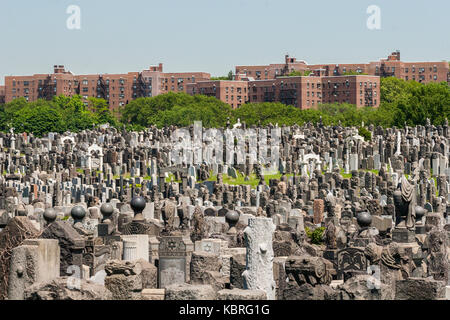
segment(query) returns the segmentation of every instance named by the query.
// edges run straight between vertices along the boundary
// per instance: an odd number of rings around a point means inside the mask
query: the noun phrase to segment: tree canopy
[[[61,132],[70,131],[75,132],[89,128],[93,125],[108,123],[112,125],[117,125],[117,121],[112,115],[106,102],[101,99],[90,98],[87,107],[83,102],[81,96],[77,95],[71,97],[61,96],[56,96],[50,101],[39,99],[33,102],[28,102],[23,98],[16,99],[0,107],[0,129],[4,131],[14,127],[16,132],[24,132],[33,133],[38,136],[51,132]]]

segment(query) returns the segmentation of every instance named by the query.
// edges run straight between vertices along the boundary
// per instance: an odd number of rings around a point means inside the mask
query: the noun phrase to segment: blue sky
[[[66,68],[76,74],[95,73],[118,73],[142,70],[160,62],[164,63],[164,70],[170,72],[181,71],[202,71],[217,75],[224,75],[236,65],[281,63],[286,53],[311,63],[344,63],[373,61],[386,56],[392,51],[400,49],[403,61],[435,61],[450,60],[449,21],[450,1],[446,0],[318,0],[159,0],[0,0],[0,84],[4,82],[4,75],[16,74],[51,73],[53,64],[64,64]],[[370,30],[365,26],[368,15],[365,11],[369,5],[378,5],[381,10],[381,30]],[[78,5],[81,9],[81,30],[69,30],[66,26],[67,15],[66,10],[69,5]]]

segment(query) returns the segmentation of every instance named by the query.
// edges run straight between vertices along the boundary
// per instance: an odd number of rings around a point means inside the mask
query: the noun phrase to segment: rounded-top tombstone
[[[372,217],[369,212],[363,211],[365,212],[360,212],[357,216],[357,221],[358,225],[362,228],[366,228],[370,226],[372,222]]]
[[[86,210],[81,206],[74,206],[71,210],[71,216],[74,220],[74,224],[82,221],[86,215]]]
[[[57,216],[57,213],[55,209],[51,208],[47,208],[44,212],[43,216],[45,221],[49,224],[55,221]]]
[[[143,214],[142,213],[146,206],[146,202],[144,198],[140,196],[136,196],[138,197],[135,197],[131,200],[130,205],[132,209],[134,212],[134,220],[144,220]]]
[[[110,220],[111,215],[113,214],[114,210],[113,206],[109,203],[103,203],[100,208],[101,213],[103,217],[103,221],[108,220]]]

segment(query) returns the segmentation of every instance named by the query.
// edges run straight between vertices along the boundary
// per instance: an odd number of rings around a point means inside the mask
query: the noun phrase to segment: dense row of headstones
[[[449,218],[450,204],[449,132],[448,123],[435,127],[428,122],[425,126],[386,129],[369,126],[372,138],[366,142],[356,128],[322,125],[250,127],[240,123],[234,129],[268,130],[268,146],[275,138],[271,132],[280,131],[279,160],[269,168],[248,160],[235,166],[204,162],[200,165],[175,165],[171,160],[171,143],[176,127],[160,129],[150,128],[140,133],[103,127],[74,134],[50,134],[43,139],[29,134],[0,134],[0,152],[2,176],[0,180],[0,238],[11,239],[9,245],[0,244],[0,275],[7,274],[3,298],[20,299],[34,297],[43,289],[38,286],[58,278],[89,280],[107,288],[114,298],[139,299],[173,298],[190,296],[194,298],[347,299],[444,298],[449,288]],[[248,181],[255,175],[259,180],[256,186],[223,184],[224,173],[233,179],[242,174]],[[264,174],[271,174],[281,172],[281,178],[265,180]],[[128,283],[139,283],[137,287],[121,290]],[[40,256],[42,251],[55,253],[44,259]],[[35,269],[30,273],[24,272],[24,264]],[[196,296],[195,292],[205,292],[203,296]]]

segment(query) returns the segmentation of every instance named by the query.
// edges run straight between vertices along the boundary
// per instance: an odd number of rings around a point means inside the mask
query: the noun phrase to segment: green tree
[[[138,125],[145,127],[156,125],[159,127],[166,125],[186,125],[198,120],[203,122],[203,126],[208,127],[225,125],[227,117],[231,116],[231,107],[227,104],[213,97],[209,97],[202,95],[197,95],[193,96],[183,93],[168,93],[149,98],[140,98],[132,101],[123,108],[121,120],[124,123]]]
[[[16,132],[22,132],[33,133],[38,136],[41,136],[49,132],[63,132],[64,128],[64,122],[61,114],[58,109],[42,100],[37,101],[29,104],[20,110],[20,111],[14,119],[13,126],[16,130]]]
[[[113,126],[117,126],[118,122],[111,112],[108,104],[106,100],[92,97],[91,96],[88,100],[88,105],[89,109],[94,115],[95,123],[100,124],[104,124],[108,123],[112,125]]]

